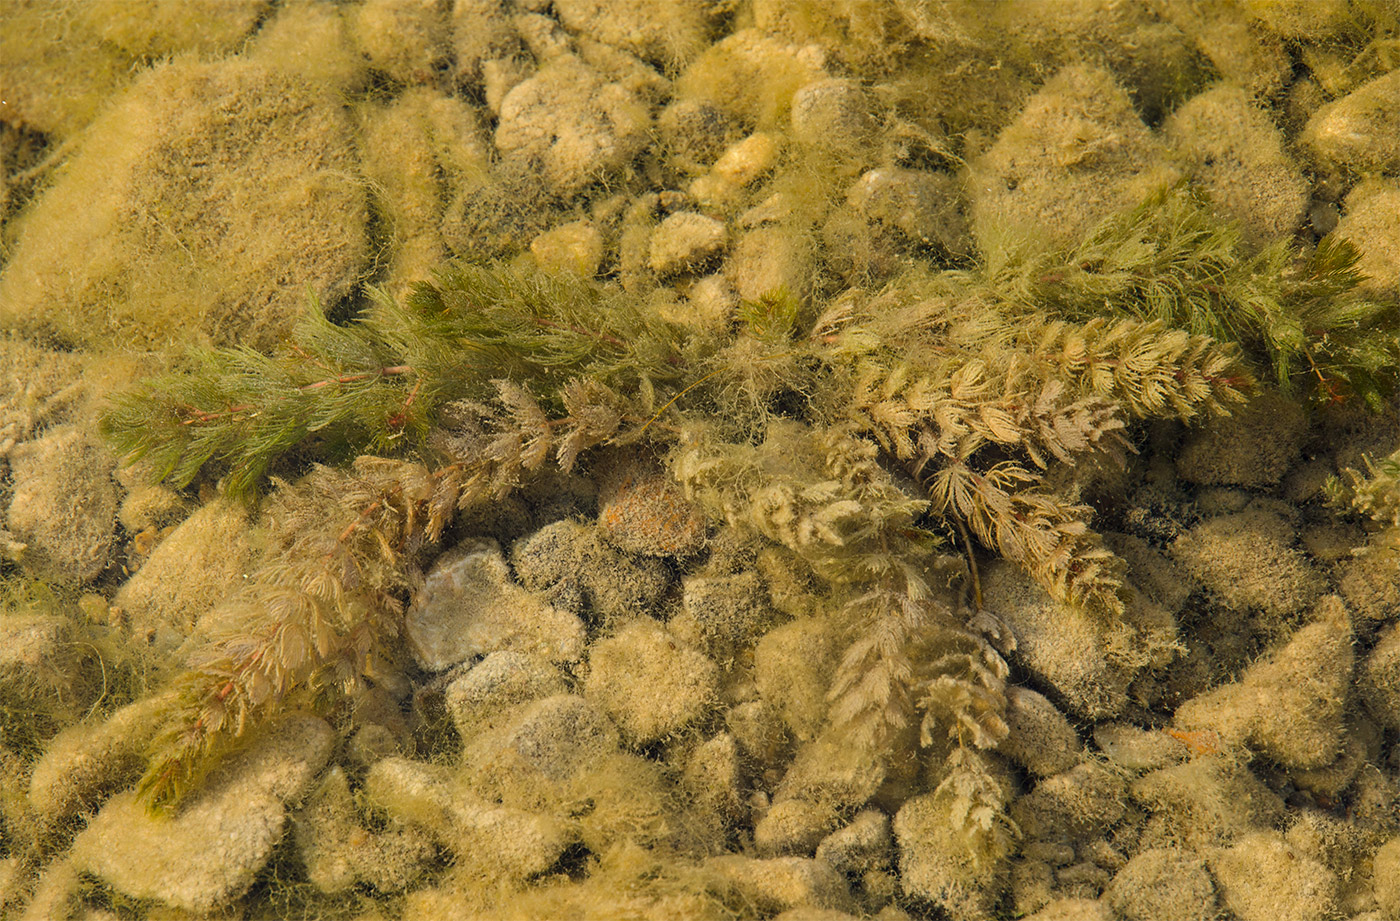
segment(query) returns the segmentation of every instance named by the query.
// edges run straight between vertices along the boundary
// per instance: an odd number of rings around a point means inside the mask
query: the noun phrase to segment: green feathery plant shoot
[[[951,744],[941,790],[965,807],[970,839],[998,849],[1012,832],[984,752],[1005,737],[1005,664],[991,644],[996,619],[963,611],[938,585],[954,561],[940,535],[969,551],[973,540],[1020,567],[1057,599],[1112,618],[1125,610],[1124,565],[1105,545],[1075,492],[1087,468],[1122,461],[1134,419],[1190,420],[1227,412],[1254,388],[1250,356],[1285,382],[1304,371],[1368,397],[1394,392],[1396,342],[1380,308],[1354,295],[1353,254],[1329,245],[1299,266],[1282,250],[1249,256],[1181,190],[1111,222],[1071,253],[1033,262],[1001,262],[981,272],[908,271],[879,291],[849,291],[816,310],[781,292],[743,305],[729,331],[700,334],[662,320],[641,300],[586,281],[503,267],[459,266],[418,287],[402,306],[381,297],[364,317],[343,327],[309,315],[284,353],[272,358],[245,350],[204,351],[187,371],[153,380],[117,400],[104,425],[114,444],[131,458],[149,458],[160,477],[183,485],[209,466],[235,491],[252,492],[289,452],[325,462],[293,485],[278,482],[263,504],[264,557],[219,622],[232,624],[175,683],[178,693],[142,786],[154,804],[172,803],[248,730],[290,701],[322,702],[376,675],[399,626],[411,579],[455,513],[512,491],[546,468],[568,471],[597,446],[645,445],[706,515],[770,545],[813,576],[821,608],[839,617],[848,645],[832,682],[828,732],[834,740],[888,753],[908,733]]]
[[[1326,236],[1312,252],[1302,256],[1289,241],[1279,241],[1252,255],[1241,248],[1238,227],[1217,219],[1189,186],[1179,185],[1164,189],[1134,209],[1103,223],[1088,239],[1070,251],[1026,260],[1007,252],[986,269],[988,280],[999,295],[1031,312],[1051,310],[1071,320],[1116,315],[1158,320],[1189,332],[1240,345],[1286,392],[1306,388],[1326,402],[1358,396],[1377,412],[1394,403],[1400,350],[1400,313],[1395,306],[1367,298],[1358,290],[1357,251],[1348,241]]]

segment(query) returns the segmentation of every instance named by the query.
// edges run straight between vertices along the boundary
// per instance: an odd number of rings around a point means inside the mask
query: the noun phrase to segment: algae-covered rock
[[[367,63],[351,41],[349,24],[343,8],[319,3],[314,0],[290,0],[278,5],[273,15],[261,25],[244,52],[247,59],[272,67],[292,71],[311,83],[351,91],[361,88],[368,79]]]
[[[1273,96],[1290,80],[1292,64],[1288,53],[1279,37],[1238,15],[1234,7],[1205,0],[1176,0],[1155,5],[1163,17],[1180,28],[1209,60],[1221,76],[1243,86],[1253,97],[1264,99]]]
[[[1222,746],[1231,747],[1243,744],[1287,766],[1298,768],[1319,768],[1333,761],[1342,749],[1345,728],[1342,717],[1353,668],[1353,638],[1349,616],[1342,601],[1335,595],[1324,598],[1317,606],[1312,622],[1297,631],[1285,646],[1250,666],[1237,682],[1190,700],[1177,709],[1173,723],[1183,730],[1208,730],[1218,734]]]
[[[1015,801],[1011,809],[1011,816],[1028,837],[1043,840],[1088,839],[1099,835],[1123,817],[1127,795],[1126,783],[1116,771],[1098,762],[1085,761],[1064,772],[1038,781],[1032,790]]]
[[[544,658],[520,652],[501,651],[490,654],[478,664],[452,680],[444,690],[444,702],[460,736],[465,740],[471,739],[477,732],[495,726],[517,707],[541,699],[563,693],[567,690],[563,675]]]
[[[0,280],[0,322],[49,332],[67,341],[96,346],[164,347],[198,341],[268,347],[277,342],[305,309],[308,292],[331,304],[348,293],[364,263],[366,210],[363,189],[353,177],[356,166],[346,118],[330,96],[287,73],[240,61],[201,63],[180,60],[151,70],[86,131],[78,152],[23,221],[22,234]],[[76,209],[87,217],[80,223],[69,220]]]
[[[956,813],[958,805],[937,793],[928,793],[909,799],[895,816],[893,826],[898,848],[901,886],[907,895],[938,906],[952,917],[971,919],[993,918],[999,891],[1003,888],[1007,870],[1004,856],[980,851],[975,835],[968,837],[964,823]]]
[[[1299,455],[1306,430],[1306,421],[1302,408],[1295,402],[1276,394],[1263,394],[1227,417],[1215,417],[1189,435],[1177,459],[1177,472],[1182,479],[1196,484],[1265,487],[1277,483]]]
[[[1022,921],[1116,921],[1112,909],[1100,899],[1068,896],[1054,899],[1034,913],[1025,917]]]
[[[686,557],[704,548],[708,538],[706,521],[700,510],[664,472],[639,458],[624,458],[620,464],[605,476],[599,490],[599,526],[606,538],[620,549],[640,555]]]
[[[103,797],[136,779],[145,765],[145,749],[160,725],[156,715],[170,703],[165,696],[155,696],[123,707],[98,726],[73,726],[56,736],[36,763],[29,778],[28,801],[41,823],[52,829],[99,804]]]
[[[759,911],[772,914],[796,908],[827,909],[845,909],[853,906],[846,880],[826,862],[809,858],[787,857],[760,859],[736,855],[727,855],[706,860],[705,867],[730,882],[742,892]]]
[[[606,244],[602,233],[594,222],[587,220],[579,220],[560,225],[537,236],[530,244],[530,251],[541,268],[548,272],[569,272],[584,277],[592,277],[598,273],[604,257]]]
[[[1293,531],[1288,522],[1267,508],[1251,507],[1239,512],[1207,519],[1178,538],[1170,547],[1172,556],[1198,582],[1229,608],[1240,611],[1258,610],[1266,614],[1265,630],[1277,634],[1321,595],[1326,584],[1322,574],[1301,551],[1291,545]]]
[[[1374,646],[1367,655],[1359,670],[1358,690],[1362,699],[1373,716],[1381,725],[1392,730],[1400,730],[1400,623],[1388,625],[1379,635]]]
[[[1400,70],[1395,70],[1364,83],[1347,95],[1320,108],[1308,122],[1301,140],[1321,164],[1360,173],[1393,172],[1400,168]]]
[[[754,840],[761,853],[770,854],[808,854],[850,814],[871,799],[889,775],[888,765],[871,749],[850,745],[834,731],[828,731],[800,747],[774,792],[772,806],[755,825]]]
[[[1106,894],[1113,909],[1129,921],[1212,921],[1218,914],[1215,885],[1204,860],[1190,852],[1175,848],[1148,848],[1137,853],[1116,874]]]
[[[860,85],[852,81],[838,78],[828,78],[807,83],[793,95],[790,114],[790,125],[793,138],[800,143],[812,147],[836,151],[845,156],[854,154],[870,141],[877,123],[869,97]]]
[[[1231,847],[1211,858],[1211,867],[1217,880],[1222,904],[1242,921],[1275,921],[1279,918],[1294,917],[1328,921],[1343,917],[1340,906],[1338,880],[1334,873],[1315,859],[1291,846],[1280,832],[1262,830],[1247,835]]]
[[[360,109],[364,173],[371,181],[389,236],[388,287],[394,291],[406,291],[410,284],[426,279],[447,255],[440,228],[450,183],[477,184],[487,175],[488,147],[476,110],[464,102],[424,87],[414,87],[385,105],[367,104]]]
[[[228,761],[174,816],[156,816],[132,793],[112,797],[75,841],[71,854],[76,866],[130,897],[154,899],[187,912],[206,912],[240,897],[252,884],[286,829],[286,802],[300,797],[329,757],[335,734],[324,721],[311,716],[293,715],[281,721],[245,751]]]
[[[1106,757],[1118,767],[1130,771],[1147,771],[1161,768],[1186,759],[1188,752],[1184,745],[1164,732],[1147,730],[1122,722],[1104,722],[1096,725],[1093,732],[1094,741]]]
[[[649,265],[653,272],[663,277],[698,268],[722,254],[727,243],[727,229],[722,222],[695,212],[678,212],[669,216],[656,227],[651,236]]]
[[[683,99],[674,102],[664,108],[657,117],[656,128],[669,165],[683,175],[694,176],[704,173],[726,149],[742,137],[742,123],[730,113],[710,103],[697,100]]]
[[[798,740],[805,741],[813,739],[821,728],[827,712],[826,692],[835,663],[836,647],[830,626],[826,621],[804,617],[768,632],[758,644],[754,652],[755,680],[760,694]]]
[[[30,439],[46,426],[65,421],[86,391],[82,378],[83,363],[78,356],[38,345],[10,334],[0,335],[0,367],[8,372],[0,376],[0,458],[4,458],[18,444]]]
[[[535,654],[555,662],[576,662],[583,653],[584,625],[575,615],[555,608],[513,582],[499,546],[493,541],[468,541],[438,559],[406,616],[406,633],[415,656],[425,669],[440,671],[479,655],[505,650]]]
[[[611,82],[578,59],[566,56],[552,62],[510,91],[503,100],[494,142],[501,153],[538,159],[544,180],[560,193],[575,193],[594,180],[606,178],[623,169],[644,143],[651,116],[646,105],[625,87]]]
[[[507,61],[521,54],[523,49],[509,18],[514,6],[503,0],[453,0],[450,13],[451,38],[456,79],[461,85],[479,87],[483,80],[483,70],[493,63]]]
[[[365,783],[369,800],[399,820],[423,826],[462,859],[471,858],[472,867],[490,868],[505,879],[524,879],[543,871],[555,862],[568,843],[566,830],[551,818],[489,803],[457,784],[444,769],[397,757],[384,759],[372,767]]]
[[[625,626],[615,635],[594,644],[589,653],[590,670],[585,683],[585,695],[611,716],[632,743],[642,744],[663,739],[702,719],[717,704],[718,670],[715,663],[696,650],[685,645],[654,620],[641,619]]]
[[[1189,176],[1208,197],[1215,215],[1236,223],[1250,247],[1262,247],[1293,234],[1308,203],[1308,185],[1301,171],[1286,154],[1282,134],[1244,88],[1227,82],[1191,99],[1175,111],[1162,127],[1168,143],[1185,157]]]
[[[305,866],[308,881],[324,894],[342,893],[358,883],[364,883],[381,892],[390,893],[404,890],[423,873],[435,855],[435,848],[419,826],[401,824],[375,832],[366,829],[361,821],[344,770],[337,766],[331,768],[295,818],[293,829],[298,849]]]
[[[597,706],[575,695],[559,694],[542,699],[526,708],[517,721],[503,737],[502,753],[512,757],[521,768],[556,782],[566,781],[586,772],[606,757],[617,752],[620,741],[617,727]]]
[[[429,83],[447,66],[450,50],[449,21],[443,4],[421,0],[367,0],[348,10],[351,36],[372,68],[399,82],[412,85]]]
[[[692,809],[711,817],[724,827],[738,821],[744,814],[743,782],[745,775],[736,738],[729,732],[720,733],[697,747],[685,764],[680,783],[681,789],[689,799]]]
[[[891,167],[880,167],[863,173],[846,191],[846,204],[867,220],[897,231],[906,241],[921,246],[936,246],[948,254],[965,255],[971,251],[966,218],[962,211],[962,196],[955,179],[951,174]]]
[[[1285,812],[1285,803],[1245,766],[1218,754],[1207,753],[1188,761],[1151,771],[1133,780],[1128,786],[1132,798],[1150,813],[1139,840],[1140,848],[1178,846],[1195,849],[1229,845],[1251,831],[1279,823]]]
[[[1012,565],[1000,562],[986,568],[982,576],[985,601],[989,609],[997,611],[1011,627],[1018,641],[1013,657],[1059,694],[1069,709],[1077,715],[1100,719],[1119,713],[1127,701],[1127,688],[1137,670],[1109,655],[1110,630],[1103,618],[1090,612],[1056,602],[1042,589]]]
[[[707,103],[762,128],[772,127],[788,114],[794,94],[803,86],[823,76],[821,53],[814,46],[800,47],[756,29],[742,29],[724,38],[701,53],[675,82],[675,98]]]
[[[1400,183],[1392,179],[1364,182],[1351,191],[1344,201],[1345,213],[1333,232],[1337,237],[1353,244],[1359,252],[1357,271],[1363,275],[1363,288],[1381,300],[1394,300],[1400,293],[1400,230],[1393,216],[1400,211]]]
[[[1400,916],[1400,838],[1392,838],[1378,849],[1373,858],[1373,886],[1376,902],[1383,916]]]
[[[1400,612],[1400,555],[1390,552],[1364,554],[1348,561],[1342,566],[1339,581],[1339,590],[1353,612],[1358,624],[1385,622]]]
[[[783,292],[800,298],[812,291],[814,254],[811,241],[800,238],[787,229],[766,223],[744,232],[732,248],[725,265],[726,276],[742,300],[752,301]]]
[[[1013,687],[1007,689],[1007,704],[1006,719],[1010,733],[997,749],[1004,755],[1039,777],[1047,777],[1071,769],[1082,757],[1083,745],[1068,719],[1045,696],[1027,688]]]
[[[119,590],[114,602],[125,613],[134,633],[142,634],[168,630],[188,636],[202,614],[241,585],[252,557],[246,508],[239,503],[218,499],[197,510],[159,542],[143,565]]]
[[[672,631],[693,633],[695,643],[719,662],[727,661],[752,645],[772,623],[775,614],[768,603],[762,579],[753,571],[724,575],[691,575],[682,581],[682,612],[670,620]]]
[[[706,38],[713,6],[702,0],[562,0],[556,0],[555,10],[560,20],[567,28],[602,42],[628,51],[645,60],[658,63],[671,70],[678,69],[702,49]]]
[[[890,816],[878,809],[863,809],[846,825],[824,838],[817,848],[816,857],[842,873],[855,873],[883,866],[889,861],[893,853],[893,842]]]
[[[145,62],[184,53],[214,56],[234,49],[253,29],[269,5],[267,0],[230,0],[215,5],[194,7],[182,0],[102,0],[73,4],[57,4],[43,0],[13,0],[4,7],[4,27],[0,32],[0,97],[5,100],[3,120],[62,138],[72,137],[93,118],[110,98],[132,82]]]
[[[61,584],[79,585],[96,578],[111,562],[116,540],[117,491],[113,476],[115,461],[94,434],[73,424],[53,428],[41,437],[18,446],[10,454],[12,485],[6,525],[11,540],[23,547],[19,552],[20,563],[36,576]]]
[[[1019,250],[1044,251],[1078,242],[1104,218],[1135,205],[1179,176],[1164,147],[1141,121],[1128,96],[1108,71],[1090,66],[1068,66],[1044,85],[986,153],[973,164],[968,186],[972,230],[983,253],[995,259]]]
[[[582,611],[590,607],[595,617],[625,619],[637,616],[650,609],[672,581],[670,573],[662,559],[624,552],[602,538],[601,529],[573,520],[562,520],[546,526],[519,540],[512,546],[511,562],[520,581],[530,591],[538,593],[552,604],[569,611]]]

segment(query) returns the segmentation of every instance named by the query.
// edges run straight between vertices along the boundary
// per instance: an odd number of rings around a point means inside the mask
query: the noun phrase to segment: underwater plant
[[[1382,322],[1382,307],[1352,297],[1354,253],[1338,245],[1320,249],[1297,270],[1279,253],[1246,258],[1234,250],[1237,238],[1179,190],[1166,190],[1151,208],[1109,222],[1084,246],[1046,261],[1003,260],[972,272],[912,267],[878,291],[850,290],[819,306],[777,292],[741,306],[730,329],[701,332],[660,319],[643,299],[586,280],[503,266],[454,265],[398,303],[382,296],[356,321],[337,326],[312,309],[285,352],[273,358],[244,348],[198,352],[187,371],[155,378],[115,400],[103,428],[118,450],[180,487],[206,470],[222,475],[228,491],[252,496],[271,478],[262,561],[216,619],[227,626],[175,680],[179,690],[141,786],[152,805],[172,805],[254,726],[294,699],[326,700],[380,673],[417,571],[456,514],[507,494],[551,469],[569,472],[604,445],[651,452],[706,515],[767,543],[812,577],[819,607],[838,620],[847,643],[830,688],[827,733],[864,750],[888,753],[907,732],[947,747],[940,786],[981,847],[998,848],[1012,832],[1001,790],[982,754],[1005,738],[1006,637],[994,612],[983,612],[974,559],[979,546],[1019,566],[1058,601],[1116,618],[1129,594],[1124,566],[1092,528],[1093,510],[1079,495],[1096,467],[1123,461],[1136,419],[1197,420],[1246,401],[1263,366],[1284,382],[1315,371],[1327,397],[1346,387],[1365,396],[1393,393],[1398,344]],[[947,587],[949,572],[966,573],[972,604]],[[312,472],[289,484],[272,475],[311,461]]]

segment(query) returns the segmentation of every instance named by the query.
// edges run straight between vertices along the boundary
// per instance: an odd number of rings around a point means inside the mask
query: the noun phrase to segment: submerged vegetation
[[[241,1],[201,6],[14,3],[1,13],[0,276],[0,916],[499,918],[1155,918],[1400,917],[1400,132],[1397,9],[1373,0],[659,0]]]
[[[826,304],[806,304],[781,292],[743,305],[732,330],[701,334],[658,319],[645,303],[587,281],[500,266],[458,265],[397,303],[383,296],[363,317],[337,327],[313,312],[277,358],[238,348],[199,353],[190,371],[161,377],[119,398],[103,424],[114,446],[180,486],[210,468],[236,493],[251,494],[289,464],[318,463],[299,483],[277,483],[267,500],[272,542],[237,601],[232,631],[214,640],[185,675],[142,787],[155,805],[172,802],[251,727],[297,697],[334,695],[376,675],[393,644],[412,577],[456,514],[504,496],[551,467],[568,473],[602,446],[637,445],[663,459],[672,477],[707,517],[782,548],[848,638],[830,689],[829,737],[886,753],[915,726],[926,744],[949,739],[941,788],[958,799],[969,830],[990,840],[1009,833],[997,786],[977,754],[1005,738],[1005,663],[995,646],[1015,643],[982,606],[975,557],[988,550],[1019,566],[1057,600],[1113,619],[1125,606],[1124,566],[1097,534],[1082,494],[1100,468],[1122,463],[1138,420],[1186,420],[1229,412],[1267,376],[1285,385],[1311,375],[1318,396],[1392,397],[1400,350],[1384,308],[1352,294],[1354,253],[1339,243],[1302,260],[1280,248],[1244,258],[1233,230],[1208,219],[1188,193],[1173,188],[1101,229],[1074,251],[970,271],[910,270],[878,291],[850,290]],[[949,573],[967,572],[969,605],[945,588]]]

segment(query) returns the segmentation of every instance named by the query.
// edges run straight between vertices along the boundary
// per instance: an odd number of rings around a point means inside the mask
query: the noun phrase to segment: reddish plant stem
[[[399,365],[380,368],[372,371],[343,375],[310,383],[296,388],[300,392],[310,392],[330,386],[357,382],[378,377],[390,377],[414,372],[416,369],[410,365]],[[240,404],[216,411],[207,411],[192,407],[184,407],[189,417],[181,421],[182,425],[203,424],[257,409],[253,404]],[[418,390],[415,386],[414,393]]]

